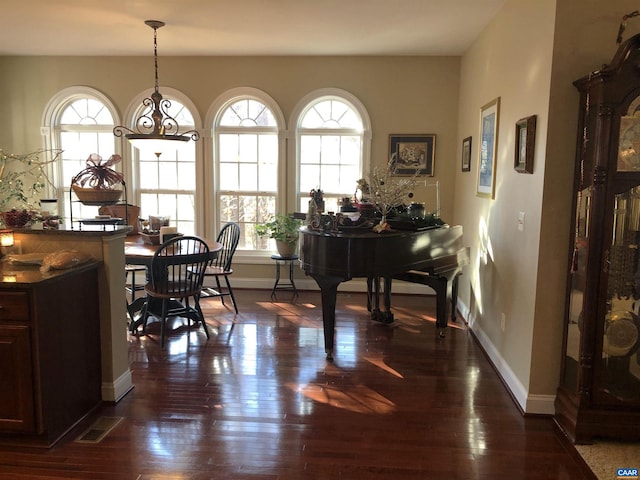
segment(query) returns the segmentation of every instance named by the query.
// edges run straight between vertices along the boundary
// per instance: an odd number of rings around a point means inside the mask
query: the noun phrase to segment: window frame
[[[61,149],[62,143],[61,133],[64,131],[60,119],[67,108],[75,101],[85,99],[100,102],[109,112],[113,120],[113,125],[78,125],[73,131],[83,131],[101,133],[112,132],[114,126],[120,123],[120,119],[117,109],[113,103],[105,94],[94,88],[86,86],[73,86],[61,90],[50,98],[43,112],[41,132],[44,148],[48,150],[53,149]],[[47,165],[46,172],[48,177],[56,188],[54,193],[50,186],[46,187],[42,198],[57,198],[59,214],[64,217],[67,210],[71,211],[72,205],[68,205],[71,179],[64,179],[62,173],[62,158],[56,162]],[[120,144],[114,136],[113,151],[107,154],[121,154]],[[73,218],[82,218],[77,213]],[[122,165],[115,168],[120,171]],[[87,151],[87,158],[92,152]],[[69,228],[75,228],[72,224]]]
[[[192,129],[200,133],[200,140],[194,142],[195,171],[194,210],[194,231],[196,235],[203,235],[206,230],[205,216],[203,206],[204,199],[203,193],[206,188],[206,184],[204,180],[203,151],[202,143],[203,131],[199,111],[193,101],[181,91],[171,87],[159,86],[158,88],[164,99],[179,102],[189,111],[193,118],[193,126],[180,125],[180,133]],[[124,137],[119,138],[120,147],[123,152],[123,169],[127,183],[129,203],[140,205],[141,199],[139,158],[139,151]],[[130,101],[124,116],[126,126],[135,131],[136,121],[140,115],[148,109],[143,104],[143,99],[150,98],[155,88],[150,88],[141,92]]]
[[[325,135],[333,133],[339,133],[343,135],[351,130],[354,134],[353,129],[335,129],[329,128],[309,129],[300,127],[307,112],[315,105],[326,100],[337,100],[351,107],[355,113],[359,115],[362,123],[362,131],[357,133],[361,136],[360,173],[364,177],[370,169],[371,161],[371,124],[369,115],[363,103],[354,95],[347,91],[337,88],[323,88],[311,92],[301,99],[292,112],[290,123],[296,127],[291,133],[292,140],[289,147],[289,158],[296,159],[288,167],[287,176],[295,180],[295,188],[287,192],[288,198],[287,204],[292,211],[298,211],[302,197],[307,193],[301,191],[300,178],[301,132],[307,133],[316,132]],[[354,192],[356,187],[354,183]]]
[[[215,238],[216,232],[220,230],[222,226],[219,221],[220,201],[220,170],[218,136],[221,133],[238,132],[237,128],[219,125],[223,114],[229,106],[239,101],[246,100],[254,100],[263,104],[269,109],[276,122],[276,128],[266,127],[248,127],[246,132],[257,133],[263,132],[276,133],[278,149],[277,158],[277,190],[275,196],[276,212],[281,210],[286,201],[286,123],[285,118],[280,107],[274,99],[264,91],[250,87],[238,87],[229,90],[220,95],[211,105],[206,117],[205,124],[210,127],[210,134],[205,145],[205,174],[207,182],[211,182],[211,188],[207,188],[205,192],[205,207],[210,224],[207,233],[211,238]],[[266,250],[242,250],[238,249],[233,258],[248,263],[257,259],[269,258],[274,252]]]

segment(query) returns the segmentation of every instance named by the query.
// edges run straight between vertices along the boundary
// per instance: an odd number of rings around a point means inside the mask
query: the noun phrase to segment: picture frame
[[[481,107],[480,116],[480,141],[478,159],[477,188],[476,191],[477,196],[495,199],[495,185],[498,142],[500,103],[500,98],[499,96]]]
[[[514,163],[514,169],[519,173],[533,173],[533,165],[535,145],[536,123],[537,116],[533,115],[520,119],[515,126],[515,140]]]
[[[462,162],[461,166],[462,172],[469,172],[471,165],[471,157],[472,137],[470,136],[463,139],[462,144]]]
[[[435,134],[391,134],[389,137],[389,148],[390,168],[392,175],[415,175],[417,170],[419,175],[434,176],[435,156]]]

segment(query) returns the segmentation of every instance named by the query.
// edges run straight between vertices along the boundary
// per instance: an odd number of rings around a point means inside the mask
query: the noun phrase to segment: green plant
[[[295,244],[298,240],[299,234],[298,230],[302,225],[302,221],[289,215],[276,214],[274,217],[262,224],[256,225],[256,233],[262,237],[267,236],[276,240],[284,242],[288,244]]]
[[[40,195],[44,188],[48,186],[55,192],[55,188],[48,178],[45,170],[47,165],[57,160],[62,152],[61,150],[39,150],[25,154],[16,154],[6,153],[0,148],[0,212],[13,209],[20,210],[32,210],[40,205]]]

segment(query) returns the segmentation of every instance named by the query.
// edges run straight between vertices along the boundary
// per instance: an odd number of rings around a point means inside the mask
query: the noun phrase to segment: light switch
[[[524,231],[525,217],[525,212],[519,212],[518,221],[518,230],[520,231]]]

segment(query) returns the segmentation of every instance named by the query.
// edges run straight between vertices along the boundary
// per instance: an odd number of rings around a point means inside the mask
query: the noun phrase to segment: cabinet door
[[[0,397],[0,430],[30,433],[35,433],[36,425],[34,403],[33,378],[33,370],[31,362],[30,329],[28,325],[5,325],[0,325],[0,366],[0,389],[3,393]]]

